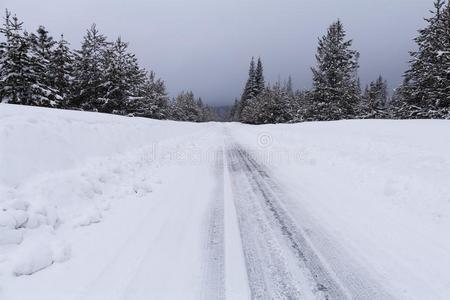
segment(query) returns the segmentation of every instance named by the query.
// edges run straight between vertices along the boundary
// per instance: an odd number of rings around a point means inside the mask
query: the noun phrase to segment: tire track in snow
[[[205,254],[206,260],[203,267],[204,277],[202,291],[202,299],[209,300],[217,299],[220,300],[225,299],[225,252],[224,229],[224,174],[223,149],[217,152],[214,171],[216,179],[216,185],[214,195],[206,216],[206,227],[207,229],[205,243]]]
[[[286,246],[287,250],[284,255],[289,256],[293,256],[295,264],[285,271],[294,276],[302,273],[307,282],[302,283],[303,289],[293,293],[283,295],[285,299],[291,299],[306,298],[304,288],[309,288],[311,293],[308,298],[313,297],[316,299],[346,299],[350,298],[348,293],[322,265],[313,251],[309,251],[305,249],[307,244],[303,237],[299,235],[295,227],[281,208],[276,205],[277,200],[275,195],[265,184],[261,175],[262,171],[260,167],[251,162],[248,154],[243,149],[237,148],[233,148],[230,153],[238,162],[240,169],[248,179],[252,192],[256,195],[255,200],[259,202],[262,216],[275,233],[281,237],[278,247]],[[295,291],[296,284],[295,279],[289,283],[283,282],[281,286],[285,290],[287,285],[295,284],[290,289]],[[292,258],[285,258],[287,262],[292,261]]]
[[[301,298],[312,299],[387,299],[391,297],[378,288],[376,284],[371,284],[365,277],[359,280],[357,274],[342,274],[338,277],[314,247],[306,234],[294,221],[283,205],[282,192],[260,164],[256,162],[247,152],[238,146],[234,145],[227,152],[230,171],[233,175],[235,188],[235,200],[239,221],[249,280],[253,299],[297,299]]]
[[[313,239],[307,234],[300,225],[296,223],[286,207],[288,198],[284,196],[282,191],[276,183],[269,175],[265,168],[261,165],[252,157],[245,150],[241,149],[242,154],[246,157],[247,168],[252,169],[254,178],[258,183],[258,187],[262,190],[267,189],[272,195],[272,197],[265,197],[269,213],[274,215],[282,226],[284,235],[286,235],[293,249],[299,254],[298,257],[304,260],[307,267],[316,279],[322,276],[318,272],[325,272],[334,283],[338,284],[345,294],[348,299],[367,299],[372,300],[376,299],[385,300],[393,298],[385,289],[376,282],[363,266],[356,264],[349,255],[328,239],[326,232],[316,226],[313,226],[315,233]],[[315,245],[321,245],[321,250],[327,249],[327,258],[324,257]],[[296,216],[298,220],[306,221],[307,216],[303,214]],[[319,287],[323,288],[326,287],[319,283]],[[332,261],[326,260],[333,257]],[[330,299],[336,299],[333,297],[327,297]]]
[[[299,299],[303,298],[310,299],[314,297],[312,281],[300,268],[295,267],[295,259],[283,244],[280,233],[267,217],[258,198],[262,197],[258,189],[255,190],[251,176],[246,172],[245,165],[235,148],[227,149],[227,159],[229,163],[230,174],[232,175],[234,200],[237,213],[250,290],[252,299]]]

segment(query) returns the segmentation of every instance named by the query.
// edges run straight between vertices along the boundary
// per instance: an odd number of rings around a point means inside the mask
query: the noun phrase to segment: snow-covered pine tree
[[[73,53],[68,46],[69,44],[64,38],[62,34],[55,47],[50,60],[50,70],[52,85],[59,93],[63,100],[59,103],[61,108],[69,108],[70,97],[72,93],[73,67],[74,60]]]
[[[212,108],[207,105],[205,105],[201,97],[199,97],[197,101],[197,105],[200,111],[199,118],[199,122],[207,122],[212,121],[216,119],[216,115]]]
[[[104,54],[103,66],[104,72],[104,82],[102,86],[104,89],[104,93],[99,99],[97,106],[98,110],[106,113],[125,114],[127,111],[128,101],[132,100],[139,96],[139,87],[141,87],[145,81],[145,72],[139,66],[135,55],[128,52],[128,44],[122,41],[120,37],[113,44],[109,45]]]
[[[3,90],[2,86],[6,73],[7,72],[1,72],[4,71],[4,65],[7,58],[6,54],[7,52],[8,45],[7,43],[8,37],[7,33],[9,32],[9,22],[7,22],[8,15],[8,11],[6,9],[6,15],[4,18],[4,22],[0,28],[0,33],[5,36],[4,37],[5,40],[1,39],[0,40],[0,103],[4,101],[4,99],[6,103],[7,99],[7,98],[3,99],[2,94],[2,90]]]
[[[165,84],[163,80],[156,78],[155,72],[151,71],[146,77],[144,82],[141,87],[137,97],[129,100],[128,105],[127,112],[134,116],[151,118],[156,119],[166,119],[170,118],[169,105]]]
[[[450,118],[450,1],[448,1],[445,7],[443,12],[440,26],[444,39],[441,40],[441,50],[437,52],[439,63],[440,79],[438,88],[436,91],[436,97],[438,100],[438,108],[442,108],[440,112],[440,117]]]
[[[207,112],[207,108],[204,106],[203,101],[201,97],[199,97],[196,103],[199,110],[199,116],[198,121],[200,122],[204,122],[207,118],[206,114]]]
[[[203,107],[201,107],[202,113],[202,117],[201,122],[208,122],[213,121],[218,119],[218,117],[216,113],[211,107],[207,105],[203,105]]]
[[[256,71],[255,64],[253,56],[250,63],[249,72],[249,74],[248,79],[245,86],[244,92],[242,96],[242,100],[246,100],[254,98],[256,93],[257,88],[256,75]]]
[[[48,106],[52,107],[59,106],[63,98],[58,90],[54,87],[54,73],[52,73],[51,62],[53,55],[54,47],[56,43],[48,33],[44,26],[39,26],[36,32],[29,35],[31,63],[31,67],[30,71],[33,79],[32,90],[32,96],[31,100],[33,105],[42,106]]]
[[[240,102],[236,110],[236,114],[235,119],[237,120],[241,120],[241,115],[242,111],[245,107],[250,99],[252,99],[256,96],[257,90],[256,73],[254,57],[252,57],[250,64],[249,70],[248,77]]]
[[[311,92],[309,91],[303,91],[297,90],[294,95],[292,99],[290,104],[292,119],[293,122],[303,122],[308,120],[308,116],[307,114],[310,106],[312,102]]]
[[[280,84],[276,84],[272,87],[266,87],[261,94],[249,101],[247,106],[244,109],[242,113],[242,121],[251,124],[270,124],[285,123],[292,120],[291,98],[281,86]]]
[[[357,84],[356,91],[359,96],[360,100],[362,96],[362,92],[361,81],[359,77],[357,79]]]
[[[406,77],[403,78],[403,83],[393,91],[393,94],[387,105],[387,109],[389,117],[393,119],[402,119],[409,115],[411,107],[407,103],[405,100],[406,89],[405,89],[408,85],[408,81]]]
[[[200,96],[197,100],[197,106],[201,108],[205,107],[204,106],[203,101],[201,97]]]
[[[248,99],[246,102],[246,106],[244,107],[243,108],[241,112],[239,121],[243,123],[252,124],[258,124],[258,115],[260,111],[259,103],[256,98],[251,98],[253,99]]]
[[[450,117],[450,11],[450,2],[446,4],[444,0],[435,0],[431,18],[426,18],[427,26],[423,29],[419,31],[419,35],[415,40],[418,46],[418,50],[411,52],[410,68],[405,74],[405,83],[401,89],[403,101],[397,103],[396,111],[397,116],[403,118],[429,118]]]
[[[360,99],[358,87],[358,79],[357,75],[359,54],[357,51],[351,49],[352,44],[352,40],[346,40],[346,33],[342,23],[338,20],[329,27],[326,35],[319,39],[319,44],[316,56],[317,62],[317,68],[312,68],[313,76],[313,89],[314,99],[310,114],[310,118],[317,120],[334,120],[352,118],[356,116],[356,108]]]
[[[198,104],[192,91],[184,92],[177,96],[172,106],[172,117],[174,120],[196,122],[202,122],[202,111]]]
[[[261,58],[258,58],[258,59],[255,72],[255,89],[253,93],[254,95],[254,97],[256,97],[264,91],[265,85],[265,81],[263,72],[264,72]]]
[[[6,42],[1,39],[0,40],[0,63],[1,63],[4,57],[5,53],[6,46]],[[0,33],[2,33],[2,29],[0,29]],[[3,27],[4,26],[0,27],[3,28]],[[1,103],[1,98],[0,101]]]
[[[109,45],[105,36],[100,34],[95,24],[93,24],[84,37],[81,49],[76,52],[74,67],[74,93],[71,105],[86,110],[98,111],[104,105],[104,101],[100,99],[106,94],[105,81],[104,76],[105,72],[104,68],[105,64],[105,53]]]
[[[0,62],[0,98],[1,102],[29,105],[33,104],[31,100],[32,98],[32,90],[34,79],[31,70],[31,58],[29,52],[30,45],[27,36],[23,31],[23,23],[18,20],[17,16],[11,16],[10,12],[6,10],[3,26],[0,29],[0,33],[4,35],[5,41],[0,44],[1,59]]]
[[[387,85],[386,79],[385,81],[381,75],[376,80],[372,82],[366,87],[361,103],[361,118],[385,118],[387,115],[387,110],[386,112],[388,96]]]

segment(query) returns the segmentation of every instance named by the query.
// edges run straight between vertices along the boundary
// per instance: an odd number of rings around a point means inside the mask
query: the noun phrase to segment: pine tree
[[[73,67],[74,60],[73,53],[68,46],[68,42],[64,38],[62,34],[59,40],[56,45],[55,49],[52,54],[50,61],[50,70],[52,85],[59,93],[63,100],[59,103],[61,108],[68,108],[70,99],[72,93]]]
[[[357,83],[356,91],[359,96],[362,96],[362,94],[361,81],[359,77],[358,76]]]
[[[291,109],[292,121],[295,122],[303,122],[308,120],[308,112],[310,105],[311,107],[312,99],[311,92],[307,91],[296,91],[291,101],[290,107]]]
[[[386,112],[388,96],[387,83],[382,76],[379,76],[376,81],[371,82],[366,88],[364,94],[362,98],[361,106],[361,117],[366,118],[382,118],[386,117]]]
[[[257,99],[256,98],[252,98],[247,101],[246,105],[242,110],[239,122],[250,124],[258,124],[258,115],[260,111],[259,102],[255,100]]]
[[[0,44],[1,49],[0,72],[0,98],[1,102],[6,102],[16,104],[32,105],[33,87],[34,79],[31,70],[32,61],[29,52],[30,45],[27,36],[22,30],[23,23],[18,20],[17,16],[11,16],[10,12],[6,10],[3,26],[0,28],[0,32],[5,36],[5,41]]]
[[[98,110],[103,112],[121,114],[125,114],[127,110],[127,102],[131,99],[138,97],[139,87],[145,82],[145,73],[139,66],[135,56],[127,51],[128,44],[123,42],[119,37],[115,43],[109,46],[104,53],[104,82],[102,86],[104,89],[104,93],[99,99]]]
[[[207,117],[207,108],[204,106],[203,101],[201,97],[199,97],[196,103],[199,110],[198,122],[202,122],[206,121]]]
[[[199,97],[197,101],[197,105],[201,108],[205,107],[204,106],[203,101],[201,97]]]
[[[202,111],[203,117],[202,123],[203,122],[208,122],[215,121],[219,120],[219,116],[218,115],[214,109],[207,105],[203,107],[203,113]]]
[[[157,119],[167,119],[170,117],[169,112],[169,106],[165,83],[161,79],[157,79],[154,72],[150,72],[146,77],[144,82],[140,88],[139,96],[129,100],[128,105],[127,112],[133,116]]]
[[[256,81],[255,64],[253,56],[250,63],[248,79],[246,83],[244,91],[242,95],[241,100],[247,100],[251,99],[255,97]]]
[[[310,113],[311,118],[318,120],[335,120],[355,117],[356,113],[356,107],[359,100],[358,81],[357,74],[359,53],[351,49],[352,41],[346,39],[346,34],[341,22],[337,21],[330,26],[326,35],[319,39],[319,44],[316,57],[317,61],[317,68],[312,68],[314,89],[313,87],[314,101]]]
[[[39,26],[35,35],[34,33],[29,35],[31,62],[31,67],[30,71],[33,78],[32,92],[32,96],[31,100],[34,105],[43,106],[58,106],[63,99],[59,92],[54,85],[54,75],[51,69],[51,60],[53,56],[53,50],[56,43],[43,26]]]
[[[270,124],[285,123],[291,121],[292,119],[291,99],[284,89],[278,83],[274,86],[265,88],[262,93],[255,98],[251,99],[248,104],[244,109],[242,113],[242,121],[251,124]]]
[[[265,85],[265,81],[263,71],[263,67],[262,63],[261,58],[258,58],[257,64],[255,72],[255,89],[253,93],[254,95],[254,97],[256,97],[264,91]]]
[[[194,94],[190,91],[184,92],[177,96],[172,107],[173,112],[172,117],[176,120],[183,121],[198,122],[202,122],[202,109],[198,105],[197,99],[196,101]]]
[[[93,24],[84,37],[82,44],[81,50],[77,51],[74,66],[74,90],[75,92],[72,101],[73,106],[88,110],[98,111],[106,103],[101,99],[105,94],[104,79],[105,53],[109,45],[104,35],[100,34],[95,24]]]
[[[197,104],[201,112],[199,122],[208,122],[213,121],[218,119],[217,115],[216,114],[213,110],[212,108],[207,105],[204,104],[201,98],[199,98]]]
[[[245,107],[250,99],[253,99],[256,95],[257,85],[256,78],[256,74],[254,58],[252,57],[250,64],[248,77],[238,108],[237,106],[236,115],[236,119],[239,120],[241,119],[241,115],[242,111]]]
[[[405,83],[401,89],[403,101],[397,104],[397,116],[405,118],[424,118],[445,117],[450,116],[450,17],[450,3],[445,4],[445,0],[436,0],[434,3],[435,10],[430,12],[434,15],[426,19],[427,27],[419,31],[419,35],[415,40],[418,46],[418,50],[411,52],[410,68],[405,74]]]
[[[1,40],[0,41],[0,64],[2,63],[5,55],[6,43],[5,41]],[[3,28],[4,27],[0,28],[0,33],[4,33],[2,32],[3,30]],[[1,102],[1,98],[0,100]]]

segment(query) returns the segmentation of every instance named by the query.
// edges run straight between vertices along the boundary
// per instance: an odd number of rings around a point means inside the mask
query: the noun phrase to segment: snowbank
[[[0,104],[0,276],[11,274],[18,276],[32,274],[49,266],[56,262],[62,262],[70,258],[71,246],[66,239],[74,228],[99,223],[110,208],[112,200],[127,196],[141,197],[152,192],[152,184],[156,180],[145,166],[150,165],[156,158],[152,156],[159,142],[186,136],[200,128],[197,124],[186,123],[181,126],[175,122],[123,117],[103,114]]]
[[[147,145],[151,145],[161,140],[182,136],[188,134],[201,126],[193,123],[186,123],[181,126],[176,122],[124,117],[105,114],[41,108],[4,104],[0,104],[0,185],[16,186],[42,173],[60,171],[75,167],[95,158],[122,153]]]

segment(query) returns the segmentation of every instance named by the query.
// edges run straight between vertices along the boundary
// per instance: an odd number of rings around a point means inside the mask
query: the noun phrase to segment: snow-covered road
[[[4,168],[0,170],[0,299],[12,300],[21,299],[283,299],[447,299],[450,295],[450,245],[446,238],[450,224],[450,188],[444,184],[450,177],[450,139],[429,136],[431,130],[446,131],[450,129],[448,122],[389,122],[362,121],[255,127],[238,124],[195,124],[123,118],[112,116],[9,106],[2,106],[0,112],[1,155]],[[39,149],[31,158],[22,148]],[[428,143],[418,142],[417,135]]]

